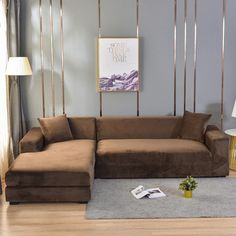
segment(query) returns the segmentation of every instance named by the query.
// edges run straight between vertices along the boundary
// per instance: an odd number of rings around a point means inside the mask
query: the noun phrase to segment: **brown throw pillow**
[[[203,136],[205,131],[207,121],[210,119],[211,115],[212,114],[198,113],[194,113],[186,111],[185,112],[183,118],[183,122],[181,131],[180,133],[180,137],[184,139],[188,139],[197,141],[202,142],[204,142]]]
[[[72,140],[73,138],[70,128],[69,123],[67,119],[66,115],[60,115],[60,116],[44,118],[38,118],[39,124],[40,122],[41,129],[47,143],[61,142],[62,141]]]

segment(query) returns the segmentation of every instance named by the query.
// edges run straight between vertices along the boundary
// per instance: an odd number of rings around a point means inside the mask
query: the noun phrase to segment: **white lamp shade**
[[[6,75],[19,76],[33,75],[32,74],[32,72],[31,67],[29,61],[27,57],[10,57],[8,61],[6,72]]]
[[[232,117],[236,117],[236,99],[235,101],[232,113]]]

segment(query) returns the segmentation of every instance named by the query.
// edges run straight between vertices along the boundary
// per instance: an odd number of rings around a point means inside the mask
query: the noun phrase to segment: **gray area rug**
[[[199,217],[236,217],[236,177],[227,177],[225,178],[198,178],[199,188],[193,192],[193,199],[187,199],[182,197],[182,192],[178,190],[178,186],[182,179],[100,179],[96,179],[94,185],[91,201],[87,204],[86,215],[87,219],[125,219],[134,218],[138,219],[153,218],[184,218],[188,217],[192,218]],[[158,187],[168,196],[163,198],[151,199],[144,199],[138,200],[134,198],[130,192],[133,189],[139,185],[143,185],[145,188]]]

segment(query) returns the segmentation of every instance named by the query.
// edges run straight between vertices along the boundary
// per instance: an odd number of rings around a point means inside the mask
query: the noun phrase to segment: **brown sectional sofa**
[[[208,176],[227,176],[229,171],[228,162],[228,145],[229,141],[226,135],[214,126],[208,126],[204,136],[205,143],[178,138],[182,123],[182,117],[166,116],[168,117],[104,117],[100,118],[76,117],[68,118],[74,140],[45,145],[40,128],[32,128],[20,142],[20,149],[21,153],[10,168],[6,176],[6,199],[12,203],[19,202],[85,202],[90,199],[94,176],[98,178],[145,178],[168,177],[185,177],[189,175],[201,177]]]

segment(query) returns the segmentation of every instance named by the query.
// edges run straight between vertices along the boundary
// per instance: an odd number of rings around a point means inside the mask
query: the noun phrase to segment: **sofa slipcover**
[[[160,177],[185,177],[189,175],[196,176],[210,176],[212,167],[212,155],[205,145],[199,142],[189,140],[177,139],[118,139],[114,140],[102,140],[98,142],[96,166],[96,176],[100,178],[143,178],[147,177],[151,178]]]
[[[63,187],[70,186],[89,186],[92,184],[94,176],[95,152],[95,141],[91,140],[73,140],[71,141],[60,142],[48,145],[44,151],[33,153],[24,153],[19,155],[10,168],[6,176],[6,182],[7,186],[26,187],[41,186],[39,187],[45,186],[49,187],[54,186]]]
[[[43,135],[39,127],[30,129],[20,142],[20,154],[13,163],[6,174],[6,200],[11,203],[26,202],[86,202],[91,198],[91,194],[94,177],[95,153],[96,145],[96,131],[95,118],[91,117],[70,117],[68,119],[73,137],[73,140],[46,145]]]
[[[229,157],[228,153],[229,139],[224,133],[215,126],[209,124],[204,134],[204,143],[180,138],[180,131],[182,126],[183,118],[172,116],[164,116],[160,117],[99,117],[96,121],[98,146],[96,155],[95,174],[96,178],[135,178],[170,177],[185,177],[189,175],[201,177],[206,176],[226,176],[229,172]]]
[[[94,176],[98,178],[144,178],[167,177],[185,177],[189,175],[201,177],[206,176],[226,176],[229,172],[229,161],[228,154],[229,138],[215,126],[208,126],[204,135],[204,143],[179,138],[182,125],[182,117],[166,116],[162,117],[102,117],[98,118],[88,117],[68,117],[73,140],[46,145],[40,128],[32,128],[20,142],[20,154],[13,163],[6,175],[6,199],[12,203],[21,202],[86,202],[90,200]]]

